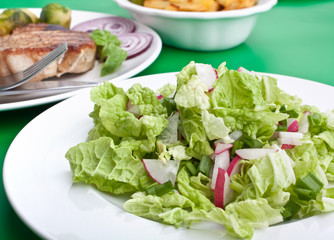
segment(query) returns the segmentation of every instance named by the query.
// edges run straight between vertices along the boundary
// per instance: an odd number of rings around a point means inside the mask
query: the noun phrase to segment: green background
[[[206,52],[186,51],[164,45],[159,56],[153,64],[136,76],[178,71],[192,60],[198,62],[211,64],[216,67],[225,60],[229,69],[237,69],[240,65],[250,70],[294,76],[334,86],[333,70],[334,66],[334,1],[324,0],[279,0],[278,4],[270,11],[260,15],[254,30],[246,42],[230,50],[213,52]],[[15,137],[26,124],[43,111],[56,103],[23,109],[0,112],[0,163],[2,167],[7,150]],[[17,216],[9,203],[5,193],[3,184],[0,184],[0,239],[39,239]],[[118,7],[116,3],[110,0],[100,0],[96,1],[86,0],[56,1],[75,10],[97,11],[127,17],[129,16],[126,11]],[[53,1],[38,0],[33,1],[19,0],[9,1],[0,0],[0,8],[27,7],[42,7]],[[24,178],[21,182],[24,186]],[[334,98],[328,100],[333,102]]]

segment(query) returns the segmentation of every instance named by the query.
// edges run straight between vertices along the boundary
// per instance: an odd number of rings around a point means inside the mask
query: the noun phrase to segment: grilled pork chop
[[[89,37],[88,33],[72,31],[42,31],[40,29],[34,30],[18,32],[13,34],[0,37],[0,75],[4,76],[24,70],[39,60],[62,43],[66,41],[68,44],[68,50],[63,57],[52,63],[40,73],[34,77],[31,81],[40,81],[43,79],[55,76],[59,77],[65,73],[83,73],[93,68],[95,63],[95,57],[96,47],[94,41]]]

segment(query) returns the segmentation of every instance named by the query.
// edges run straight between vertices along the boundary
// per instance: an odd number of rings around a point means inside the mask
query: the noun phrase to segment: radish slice
[[[250,71],[242,67],[240,67],[236,70],[239,72],[247,73],[252,75],[253,76],[259,78],[257,79],[262,79],[262,75],[257,73],[253,71]]]
[[[295,145],[283,144],[282,144],[281,149],[292,149],[296,146]]]
[[[310,111],[305,111],[301,120],[299,126],[298,132],[304,133],[308,132],[309,125],[308,116],[312,114],[311,113]]]
[[[87,32],[91,32],[97,29],[106,30],[110,31],[113,34],[118,36],[123,34],[128,33],[134,32],[136,27],[135,26],[134,22],[129,19],[121,17],[117,17],[111,16],[112,17],[107,17],[99,18],[83,22],[73,27],[72,30],[77,31]]]
[[[168,160],[164,163],[161,161],[157,159],[142,159],[143,164],[147,172],[152,179],[160,184],[162,184],[170,180],[174,186],[175,183],[177,174],[179,167],[180,161]]]
[[[253,75],[250,71],[245,68],[240,66],[237,70],[239,72],[241,72],[251,74]]]
[[[215,148],[215,152],[213,152],[217,155],[218,155],[227,150],[228,150],[233,147],[233,144],[217,143]]]
[[[146,33],[137,32],[135,33],[128,33],[117,36],[122,43],[120,47],[127,52],[127,59],[134,57],[140,54],[146,50],[148,49],[148,48],[151,44],[153,39],[153,35]]]
[[[280,147],[283,149],[291,149],[296,145],[300,145],[302,144],[300,140],[303,136],[303,134],[299,132],[279,132],[278,135],[277,141],[279,145],[283,145]]]
[[[279,132],[278,135],[279,138],[288,138],[297,139],[301,139],[303,136],[303,134],[299,132]]]
[[[227,171],[221,168],[219,168],[218,171],[217,181],[215,186],[214,203],[216,207],[224,208],[225,205],[232,200],[233,196],[233,191],[230,187],[230,178],[227,173]]]
[[[279,145],[300,145],[302,144],[300,140],[301,139],[295,138],[278,138],[277,141]],[[287,149],[286,146],[283,148]]]
[[[229,134],[229,137],[235,141],[241,138],[243,134],[241,130],[235,130],[237,131],[233,131],[233,132]]]
[[[196,63],[195,66],[197,74],[200,80],[208,87],[209,91],[213,89],[213,84],[216,80],[218,78],[216,70],[211,66],[212,65],[206,64]]]
[[[228,176],[231,177],[235,174],[240,172],[241,168],[241,164],[240,166],[239,162],[242,158],[240,156],[236,156],[231,162],[227,170]]]
[[[266,155],[270,153],[273,153],[278,151],[277,149],[273,149],[255,148],[247,148],[245,149],[240,149],[236,150],[236,154],[240,157],[244,159],[250,160],[255,159],[260,159],[264,157]]]
[[[141,116],[141,115],[138,105],[133,105],[130,100],[128,100],[127,105],[127,111],[133,113],[137,119],[138,118]]]
[[[236,70],[239,72],[248,73],[246,74],[251,74],[252,76],[256,76],[256,73],[254,71],[250,71],[243,67],[240,67]]]
[[[212,176],[211,189],[214,190],[215,188],[218,173],[218,169],[221,168],[225,170],[227,170],[230,163],[230,155],[229,151],[225,151],[220,154],[215,156],[214,164],[213,169]]]
[[[297,132],[299,127],[299,124],[297,120],[295,119],[293,119],[289,118],[288,120],[287,118],[287,123],[288,129],[287,127],[287,132]]]
[[[163,97],[161,94],[157,96],[158,100],[162,99]]]

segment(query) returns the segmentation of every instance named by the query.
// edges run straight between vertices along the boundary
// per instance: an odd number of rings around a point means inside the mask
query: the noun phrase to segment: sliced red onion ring
[[[121,17],[117,17],[111,16],[112,17],[107,17],[99,18],[83,22],[73,27],[72,30],[77,31],[87,32],[91,32],[95,30],[96,29],[107,30],[111,32],[113,34],[117,36],[128,33],[130,33],[134,32],[136,27],[134,23],[134,22],[129,19]]]
[[[119,40],[122,42],[121,47],[123,49],[127,52],[127,59],[134,57],[145,51],[151,44],[153,39],[153,37],[151,34],[147,33],[136,32],[134,33],[128,33],[118,36]]]

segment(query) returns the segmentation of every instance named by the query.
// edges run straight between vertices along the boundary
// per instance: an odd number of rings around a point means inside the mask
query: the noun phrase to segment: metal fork
[[[50,64],[61,56],[61,55],[67,51],[67,42],[64,42],[59,46],[40,60],[28,68],[22,71],[13,74],[8,76],[0,77],[0,91],[3,91],[11,89],[16,87],[28,81],[35,76]]]

